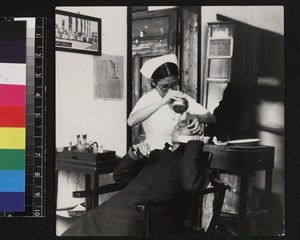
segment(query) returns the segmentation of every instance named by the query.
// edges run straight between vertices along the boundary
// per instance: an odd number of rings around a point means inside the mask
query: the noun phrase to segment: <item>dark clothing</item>
[[[214,109],[213,114],[216,119],[216,124],[209,124],[205,129],[205,134],[211,137],[211,140],[215,135],[219,141],[224,141],[247,138],[252,138],[257,137],[255,131],[252,130],[255,129],[255,107],[256,101],[254,92],[255,92],[254,86],[250,86],[246,85],[229,83],[227,87],[224,91],[222,100],[220,101],[218,106]]]
[[[131,152],[124,156],[120,161],[114,172],[114,178],[116,182],[128,184],[125,189],[94,209],[88,212],[77,222],[62,235],[66,236],[110,236],[143,235],[143,225],[141,221],[142,216],[141,213],[136,211],[134,204],[144,201],[155,200],[171,195],[175,196],[185,191],[200,191],[208,185],[209,181],[209,171],[202,154],[203,142],[197,141],[189,141],[185,146],[181,146],[173,152],[165,148],[164,150],[155,150],[151,152],[149,158],[134,160]],[[157,232],[164,232],[172,214],[173,213],[167,210],[159,213],[155,218]]]

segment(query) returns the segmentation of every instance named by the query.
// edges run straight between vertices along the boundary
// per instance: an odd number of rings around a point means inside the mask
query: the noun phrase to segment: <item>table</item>
[[[101,153],[96,154],[84,152],[70,151],[65,151],[61,152],[56,152],[56,170],[63,170],[73,172],[77,172],[85,174],[85,190],[94,190],[99,187],[99,175],[105,174],[112,173],[117,164],[119,160],[116,156],[114,151],[105,151]],[[88,210],[98,206],[98,196],[90,196],[86,198],[86,210]]]
[[[270,146],[256,145],[258,146],[220,146],[209,144],[204,145],[204,151],[208,151],[213,154],[212,158],[211,167],[212,169],[232,171],[240,174],[241,180],[239,215],[237,216],[233,216],[231,217],[239,222],[239,234],[241,235],[245,234],[246,230],[247,219],[251,218],[251,214],[250,215],[246,213],[247,209],[247,203],[246,201],[247,197],[248,175],[249,173],[261,170],[266,170],[265,181],[265,191],[268,197],[268,204],[267,211],[271,210],[270,209],[270,204],[272,185],[272,170],[274,167],[274,147]],[[260,215],[255,212],[252,216],[254,217]]]

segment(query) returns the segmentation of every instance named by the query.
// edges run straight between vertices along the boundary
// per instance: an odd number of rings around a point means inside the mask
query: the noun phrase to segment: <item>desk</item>
[[[266,171],[265,180],[265,191],[268,197],[268,204],[267,211],[271,210],[270,209],[270,204],[272,185],[272,170],[274,167],[274,147],[268,146],[220,146],[208,144],[204,146],[204,151],[210,151],[213,155],[211,164],[211,168],[219,170],[223,170],[232,171],[240,173],[241,179],[240,200],[239,211],[239,215],[235,217],[239,224],[239,234],[241,235],[245,234],[246,228],[247,219],[252,216],[246,213],[247,208],[246,206],[248,179],[248,174],[255,171],[264,170]],[[257,214],[253,214],[253,216],[257,216]]]
[[[77,172],[85,174],[86,183],[85,184],[85,190],[93,190],[99,187],[99,175],[105,174],[112,173],[114,169],[118,163],[118,160],[115,155],[115,152],[111,151],[108,151],[101,153],[96,154],[84,152],[68,151],[61,152],[57,152],[56,157],[56,170],[63,170],[73,172]],[[88,210],[98,206],[98,196],[93,196],[89,197],[86,197],[86,210]]]

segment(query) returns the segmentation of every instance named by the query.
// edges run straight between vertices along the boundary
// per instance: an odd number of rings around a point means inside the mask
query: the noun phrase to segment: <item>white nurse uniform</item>
[[[179,122],[180,114],[174,112],[172,108],[167,104],[161,107],[149,117],[144,121],[142,123],[146,138],[145,141],[150,144],[151,150],[158,149],[163,149],[167,141],[171,145],[172,132],[175,126]],[[153,89],[152,91],[148,93],[141,97],[133,109],[130,115],[145,107],[146,107],[162,99],[157,90]],[[205,114],[209,111],[198,103],[192,98],[187,95],[185,96],[189,103],[189,107],[187,112],[191,114]]]

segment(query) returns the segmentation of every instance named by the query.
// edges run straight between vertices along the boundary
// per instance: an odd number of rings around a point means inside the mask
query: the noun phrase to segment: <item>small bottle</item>
[[[80,145],[79,147],[80,143],[80,135],[75,136],[77,137],[76,148],[79,152]]]
[[[99,153],[103,153],[104,149],[103,151],[103,146],[101,144],[98,151]]]
[[[88,149],[89,145],[88,147],[87,136],[87,134],[84,134],[82,135],[83,139],[83,143],[82,141],[83,147],[83,149],[84,151]]]
[[[93,151],[93,142],[91,141],[89,141],[89,146],[88,144],[89,149],[89,153],[92,153]]]
[[[93,153],[96,154],[98,153],[98,144],[99,143],[95,142],[93,144]]]
[[[77,135],[77,149],[80,153],[83,149],[82,140],[81,141],[80,135]]]
[[[68,151],[71,151],[72,149],[72,142],[70,142],[68,149]]]

